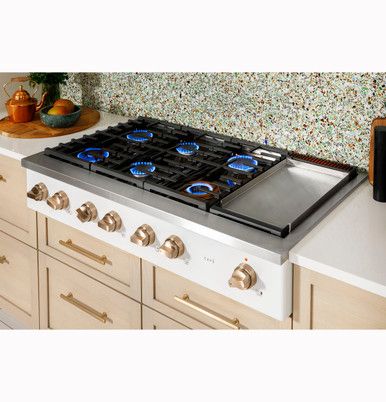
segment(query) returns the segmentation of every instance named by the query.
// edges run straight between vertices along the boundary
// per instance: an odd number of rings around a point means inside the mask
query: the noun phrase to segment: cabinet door
[[[7,330],[12,329],[6,325],[6,324],[1,321],[0,322],[0,330]]]
[[[41,328],[60,329],[141,329],[141,304],[82,273],[44,254],[39,252],[40,296]]]
[[[27,198],[26,175],[25,169],[20,166],[20,161],[10,158],[4,156],[0,156],[0,230],[35,248],[37,247],[37,242],[36,213],[28,208],[26,202]]]
[[[191,328],[189,328],[149,308],[143,305],[142,311],[143,329],[156,330],[167,330],[184,329],[186,330]]]
[[[39,232],[39,250],[73,267],[134,299],[141,301],[141,294],[140,259],[133,255],[125,252],[80,231],[54,220],[38,214]]]
[[[143,303],[182,324],[193,329],[256,329],[291,328],[291,317],[282,322],[274,319],[224,296],[201,286],[169,271],[153,265],[146,261],[142,261],[143,292]]]
[[[294,296],[293,329],[386,329],[386,299],[348,284],[298,266],[294,266]]]
[[[37,251],[31,247],[1,232],[0,233],[0,308],[14,317],[23,323],[29,328],[38,327],[39,323],[38,314],[38,279],[37,256]]]

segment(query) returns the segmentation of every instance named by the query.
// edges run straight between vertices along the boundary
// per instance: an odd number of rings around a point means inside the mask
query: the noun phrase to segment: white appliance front
[[[156,213],[152,214],[142,212],[36,172],[27,169],[27,182],[28,190],[38,183],[45,183],[50,196],[59,191],[64,191],[69,199],[69,206],[64,210],[52,210],[45,201],[35,201],[28,198],[28,207],[50,218],[54,219],[123,250],[146,260],[154,264],[250,307],[278,320],[285,320],[292,312],[292,266],[288,260],[282,265],[277,265],[219,242],[207,235],[205,226],[200,235],[195,232],[189,230],[188,225],[181,226],[159,219]],[[234,269],[242,262],[247,262],[255,271],[258,277],[256,285],[252,289],[244,290],[229,287],[228,282]],[[176,235],[181,238],[185,246],[185,252],[180,258],[170,259],[159,252],[159,248],[170,235]],[[130,241],[130,237],[138,227],[144,224],[150,225],[156,234],[156,239],[154,243],[147,247],[138,246]],[[106,232],[97,226],[97,221],[112,210],[118,213],[122,220],[122,228],[116,232]],[[96,207],[98,212],[98,218],[92,222],[83,223],[77,218],[76,209],[87,201],[91,201]]]

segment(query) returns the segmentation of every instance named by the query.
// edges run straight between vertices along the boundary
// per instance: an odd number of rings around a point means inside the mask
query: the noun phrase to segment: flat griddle
[[[320,159],[293,155],[288,157],[269,170],[249,182],[223,199],[216,205],[211,208],[211,212],[257,228],[265,230],[273,234],[285,237],[308,216],[356,175],[356,170],[347,165],[331,163]]]

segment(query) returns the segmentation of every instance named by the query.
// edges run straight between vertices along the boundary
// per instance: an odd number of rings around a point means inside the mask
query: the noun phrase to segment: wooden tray
[[[66,128],[53,128],[45,126],[41,121],[38,113],[36,113],[33,121],[26,123],[16,123],[10,122],[8,116],[0,120],[0,134],[8,137],[24,139],[56,137],[75,133],[91,127],[99,121],[100,117],[100,113],[96,110],[86,107],[81,107],[81,114],[79,119],[73,126]]]

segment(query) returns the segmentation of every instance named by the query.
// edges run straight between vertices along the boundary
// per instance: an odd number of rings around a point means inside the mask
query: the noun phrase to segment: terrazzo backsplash
[[[267,144],[367,168],[368,161],[370,121],[379,116],[386,116],[386,73],[72,73],[67,85],[62,87],[62,97],[70,98],[77,103],[113,113],[133,117],[141,115],[153,117],[254,141],[263,142],[267,140]]]

